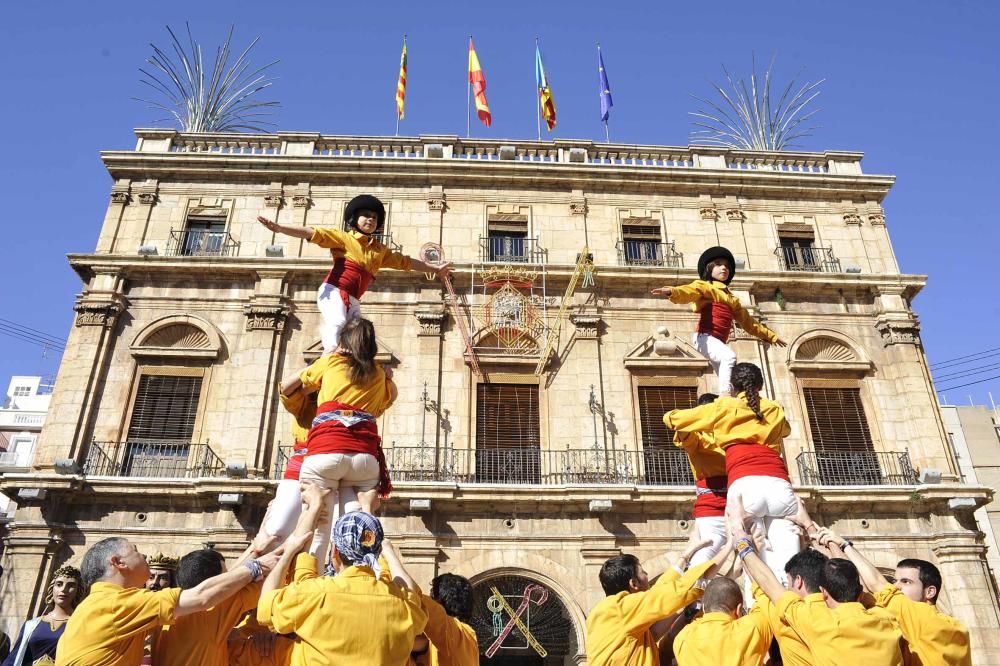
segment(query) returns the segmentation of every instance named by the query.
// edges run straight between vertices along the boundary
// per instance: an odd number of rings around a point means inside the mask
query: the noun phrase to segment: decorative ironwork
[[[796,458],[801,482],[805,485],[836,486],[852,485],[867,486],[894,486],[917,485],[918,479],[907,452],[841,451],[801,452]]]
[[[290,458],[294,452],[294,446],[283,446],[279,444],[277,448],[272,475],[272,480],[282,480],[284,472]]]
[[[677,268],[683,268],[683,255],[676,250],[673,242],[661,242],[649,240],[624,240],[617,242],[618,260],[619,265],[658,266]]]
[[[200,229],[188,229],[184,230],[171,230],[166,255],[173,256],[238,256],[240,245],[227,231]]]
[[[121,442],[92,442],[84,466],[84,473],[92,476],[170,478],[224,477],[224,463],[207,444],[190,442],[182,440],[128,440]]]
[[[779,262],[780,270],[812,272],[841,272],[840,260],[835,257],[831,248],[802,245],[793,245],[787,246],[783,245],[776,248],[774,253]]]
[[[491,235],[486,237],[480,237],[480,261],[495,263],[542,263],[545,258],[546,251],[539,246],[537,238],[529,238],[512,235]]]
[[[481,653],[485,658],[520,657],[549,660],[575,656],[578,651],[577,640],[578,630],[565,604],[557,594],[541,582],[519,575],[501,575],[475,584],[473,592],[473,615],[470,623],[476,632]]]

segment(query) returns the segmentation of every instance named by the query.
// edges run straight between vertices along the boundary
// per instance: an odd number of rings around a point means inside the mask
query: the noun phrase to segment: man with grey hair
[[[144,640],[147,634],[175,619],[210,608],[231,596],[251,582],[261,580],[277,562],[281,549],[256,559],[251,559],[230,571],[213,577],[190,589],[171,588],[155,591],[144,589],[150,573],[146,558],[128,539],[112,537],[98,542],[87,551],[81,565],[83,580],[90,588],[90,594],[78,607],[70,619],[57,649],[56,662],[59,666],[133,666],[142,660]]]

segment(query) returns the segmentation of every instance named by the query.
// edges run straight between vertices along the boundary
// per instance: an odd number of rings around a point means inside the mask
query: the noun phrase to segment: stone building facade
[[[862,173],[861,153],[748,153],[709,148],[460,139],[454,136],[344,137],[302,133],[267,135],[187,135],[168,130],[138,130],[136,150],[101,154],[114,184],[94,252],[68,255],[83,285],[32,474],[5,474],[0,489],[19,500],[4,556],[0,604],[8,629],[40,606],[39,593],[54,566],[79,559],[89,543],[109,535],[127,535],[146,551],[179,554],[209,542],[229,555],[240,551],[260,520],[290,442],[290,420],[277,401],[276,381],[316,357],[320,350],[315,292],[331,263],[327,250],[271,233],[254,220],[259,214],[293,225],[341,226],[345,203],[357,193],[372,192],[387,203],[385,238],[413,256],[431,241],[456,265],[455,298],[421,274],[382,271],[363,301],[363,313],[376,324],[382,361],[393,366],[401,398],[379,422],[397,489],[384,511],[386,523],[423,585],[437,572],[463,573],[477,586],[477,627],[490,663],[583,663],[585,613],[603,596],[596,575],[605,558],[625,551],[637,554],[651,573],[664,569],[689,536],[692,488],[659,417],[716,385],[709,366],[690,345],[696,321],[690,310],[650,295],[651,288],[694,280],[697,257],[708,245],[726,245],[740,260],[732,289],[789,347],[768,347],[741,333],[730,343],[740,358],[763,366],[767,393],[784,405],[793,428],[784,452],[794,481],[816,519],[846,534],[885,568],[904,555],[935,560],[945,575],[944,606],[971,626],[979,664],[1000,661],[998,607],[987,572],[983,539],[972,513],[992,499],[990,488],[962,483],[940,417],[912,304],[927,278],[899,273],[882,205],[894,178]],[[526,601],[530,637],[516,629],[506,636],[502,596],[513,608]],[[593,274],[577,271],[581,253],[593,255]],[[939,470],[940,483],[920,485],[921,472]]]

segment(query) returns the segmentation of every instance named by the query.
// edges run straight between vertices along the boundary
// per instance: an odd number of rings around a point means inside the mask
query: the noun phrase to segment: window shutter
[[[190,443],[197,414],[202,381],[202,377],[192,376],[143,375],[140,379],[128,431],[128,440],[182,440]]]
[[[871,436],[860,395],[860,389],[828,388],[803,388],[814,446],[817,452],[849,451],[870,452],[874,450]]]
[[[477,449],[514,448],[540,448],[540,428],[538,387],[534,385],[506,384],[479,384],[477,391]]]
[[[667,427],[663,420],[665,413],[674,409],[683,409],[697,406],[697,392],[695,388],[685,387],[660,387],[642,386],[638,389],[640,421],[642,436],[645,483],[659,485],[694,485],[694,480],[686,453],[673,445],[674,431]]]

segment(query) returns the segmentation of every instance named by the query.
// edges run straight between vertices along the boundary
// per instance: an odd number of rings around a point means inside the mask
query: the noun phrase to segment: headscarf
[[[381,553],[384,534],[380,521],[376,517],[362,511],[354,511],[341,516],[334,525],[333,534],[334,544],[337,550],[342,556],[358,565],[369,566],[379,577],[381,570],[377,560]]]

